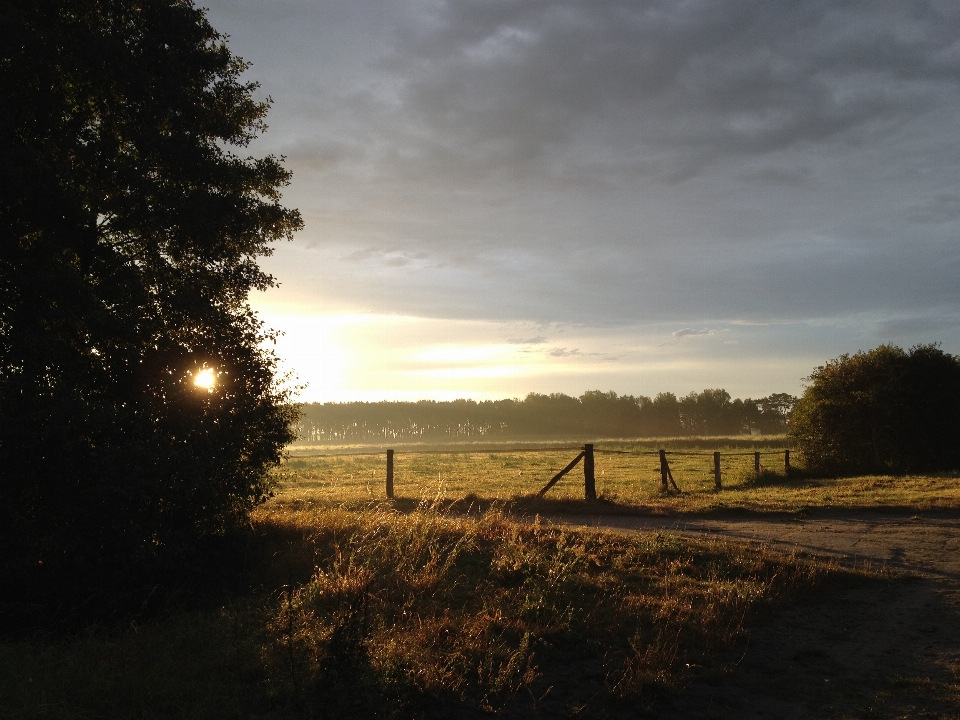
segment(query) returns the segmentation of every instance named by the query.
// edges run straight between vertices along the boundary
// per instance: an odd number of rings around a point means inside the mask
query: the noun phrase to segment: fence
[[[596,500],[596,455],[601,454],[640,457],[656,457],[659,462],[661,489],[664,493],[681,492],[670,467],[670,457],[712,457],[712,467],[714,487],[718,491],[723,489],[723,476],[722,463],[723,457],[753,457],[753,472],[758,476],[767,469],[762,463],[762,457],[767,456],[782,457],[784,472],[789,477],[791,470],[789,449],[747,452],[724,452],[668,451],[664,449],[653,451],[632,451],[597,449],[593,443],[588,443],[583,446],[582,451],[548,481],[537,493],[537,497],[542,497],[579,464],[583,462],[584,500]],[[385,489],[387,499],[394,499],[394,450],[389,448],[386,452],[386,476]],[[559,448],[548,448],[553,452]],[[422,453],[431,451],[417,451]]]

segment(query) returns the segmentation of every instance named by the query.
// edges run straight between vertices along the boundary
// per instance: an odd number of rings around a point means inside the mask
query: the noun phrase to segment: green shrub
[[[891,345],[883,345],[867,352],[841,356],[816,369],[808,379],[808,387],[794,408],[791,423],[791,434],[808,470],[821,473],[908,472],[950,470],[960,468],[960,359],[931,345],[917,345],[908,352]]]

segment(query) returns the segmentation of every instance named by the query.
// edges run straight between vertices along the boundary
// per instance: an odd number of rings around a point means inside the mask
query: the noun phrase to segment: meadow
[[[864,476],[844,478],[812,478],[805,475],[801,458],[792,455],[790,477],[785,474],[783,452],[785,438],[716,438],[634,442],[612,441],[596,444],[595,476],[599,502],[583,504],[583,471],[578,465],[540,500],[535,494],[581,450],[576,444],[544,449],[489,446],[480,450],[467,447],[452,449],[402,448],[395,451],[394,490],[398,507],[410,507],[424,500],[440,499],[461,509],[472,503],[482,508],[495,501],[525,512],[589,511],[595,513],[703,514],[728,512],[795,513],[827,508],[946,510],[960,508],[960,487],[956,473],[918,476]],[[337,453],[304,447],[293,454],[276,474],[276,501],[298,507],[314,504],[359,506],[385,497],[386,460],[384,452],[357,452],[357,448],[343,448]],[[654,448],[666,447],[671,470],[681,492],[662,493],[659,461]],[[721,451],[722,490],[715,489],[712,452]],[[761,451],[761,474],[755,472],[753,451]]]
[[[661,492],[658,458],[650,452],[662,443],[597,443],[596,476],[600,500],[583,502],[583,473],[577,467],[541,500],[533,495],[580,451],[578,447],[399,448],[395,458],[395,501],[384,500],[385,454],[341,447],[339,454],[299,448],[276,473],[274,497],[252,514],[249,526],[226,539],[227,581],[169,592],[161,606],[65,631],[6,638],[0,645],[0,716],[14,718],[353,718],[504,717],[628,717],[665,707],[692,682],[723,683],[746,652],[751,625],[806,606],[814,616],[853,593],[872,595],[903,582],[883,569],[841,566],[834,560],[729,540],[654,532],[615,534],[553,525],[540,517],[562,512],[687,514],[736,512],[793,513],[826,507],[939,509],[960,508],[955,476],[816,479],[783,475],[778,453],[762,456],[771,465],[755,475],[752,451],[776,453],[783,440],[712,439],[665,443],[680,492]],[[713,487],[712,453],[725,451],[723,491]]]

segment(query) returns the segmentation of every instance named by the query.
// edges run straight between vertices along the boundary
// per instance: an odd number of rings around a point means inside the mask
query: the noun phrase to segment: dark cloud
[[[930,337],[941,337],[945,334],[954,334],[957,329],[956,318],[932,317],[902,317],[880,321],[877,325],[875,334],[878,339],[889,341],[896,341],[913,340],[919,342],[929,341]]]
[[[767,184],[797,186],[815,181],[809,168],[801,167],[796,168],[769,166],[765,167],[761,166],[743,171],[739,176],[744,180],[762,185]]]
[[[454,174],[466,168],[503,175],[562,177],[573,175],[652,175],[666,180],[692,176],[706,164],[731,155],[764,154],[840,136],[849,142],[865,142],[941,101],[942,92],[955,92],[960,71],[960,55],[955,48],[960,10],[950,4],[861,2],[674,2],[470,2],[435,4],[408,18],[390,52],[379,61],[385,75],[395,78],[396,94],[389,97],[410,127],[418,127],[416,149],[403,158],[431,164],[433,172],[452,164]]]
[[[760,0],[597,2],[514,0],[379,3],[294,0],[215,0],[211,14],[275,100],[270,132],[259,148],[287,154],[296,175],[286,198],[304,211],[308,226],[297,244],[312,249],[311,267],[272,267],[281,280],[308,283],[324,304],[424,316],[575,322],[593,325],[663,322],[689,329],[726,321],[773,322],[885,313],[893,317],[960,317],[960,250],[956,238],[960,199],[960,4],[932,1],[765,2]]]
[[[909,207],[908,212],[909,218],[919,223],[930,224],[942,224],[954,222],[960,219],[960,194],[954,193],[941,193],[932,198],[916,203]]]

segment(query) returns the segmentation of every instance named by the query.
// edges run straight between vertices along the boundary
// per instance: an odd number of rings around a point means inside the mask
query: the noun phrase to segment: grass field
[[[406,514],[382,504],[357,511],[328,507],[301,510],[270,503],[255,513],[245,551],[249,591],[210,599],[196,609],[174,608],[158,617],[120,627],[92,629],[70,637],[0,642],[0,716],[7,718],[366,718],[479,717],[493,712],[505,717],[619,717],[655,703],[684,684],[691,667],[708,668],[721,678],[729,667],[713,655],[736,642],[756,614],[855,584],[891,582],[888,578],[844,569],[831,562],[712,539],[691,539],[655,532],[626,537],[512,520],[495,510],[476,518],[446,516],[427,505]]]
[[[654,443],[597,443],[597,502],[582,501],[582,471],[577,467],[540,501],[530,497],[579,452],[579,448],[403,448],[395,457],[395,502],[384,501],[385,456],[343,447],[340,454],[317,456],[303,449],[278,471],[275,497],[252,514],[250,528],[234,541],[242,577],[220,591],[209,587],[199,599],[182,593],[158,614],[65,635],[0,641],[0,716],[12,718],[302,718],[529,717],[630,718],[670,700],[693,676],[721,683],[743,655],[741,645],[753,620],[777,618],[781,609],[842,600],[852,589],[868,595],[901,582],[888,574],[800,554],[784,554],[753,544],[648,531],[627,535],[563,528],[530,517],[555,512],[701,513],[739,511],[779,513],[826,507],[929,509],[960,508],[957,477],[866,477],[816,481],[784,477],[775,464],[783,455],[763,456],[770,465],[758,479],[753,471],[752,445],[715,439],[666,445],[680,493],[662,494]],[[713,489],[712,450],[724,452],[724,490]],[[762,452],[777,450],[776,440],[767,440]]]
[[[596,444],[596,486],[601,502],[590,504],[593,512],[700,513],[732,511],[796,513],[818,508],[891,508],[921,510],[960,508],[960,484],[956,473],[937,476],[870,476],[830,479],[803,479],[802,468],[788,478],[784,473],[783,439],[733,443],[727,438],[666,445],[671,470],[681,492],[662,493],[656,442]],[[577,466],[539,501],[532,497],[579,452],[579,447],[573,445],[560,449],[461,449],[453,451],[398,450],[395,456],[394,491],[400,507],[438,498],[454,503],[500,501],[531,511],[583,510],[583,471]],[[309,455],[307,449],[289,458],[277,475],[277,501],[298,506],[311,503],[359,505],[385,497],[385,453]],[[715,490],[712,450],[721,450],[722,491]],[[760,477],[754,472],[754,448],[762,453]]]

